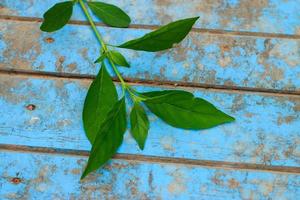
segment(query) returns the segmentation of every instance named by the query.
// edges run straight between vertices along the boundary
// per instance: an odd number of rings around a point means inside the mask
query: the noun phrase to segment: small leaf
[[[189,18],[173,22],[143,36],[143,37],[129,41],[118,46],[118,47],[136,50],[140,50],[154,52],[164,50],[171,48],[172,48],[173,44],[181,42],[184,39],[191,29],[193,25],[199,17],[194,17],[196,18]]]
[[[175,127],[186,129],[194,129],[194,130],[210,128],[221,124],[230,122],[234,121],[234,118],[217,109],[215,106],[203,99],[194,97],[192,93],[187,92],[183,91],[157,91],[153,92],[143,93],[141,94],[149,98],[144,102],[149,109],[156,115],[164,121],[169,124]]]
[[[130,116],[131,130],[131,134],[138,144],[141,150],[143,150],[148,133],[149,127],[149,122],[148,118],[144,109],[139,103],[135,103],[132,109]]]
[[[48,32],[52,32],[60,29],[66,24],[67,24],[71,17],[73,11],[73,7],[74,3],[71,1],[67,1],[65,2],[57,3],[52,7],[43,15],[44,19],[44,20],[40,28],[43,31]]]
[[[101,2],[88,2],[88,5],[94,14],[98,17],[106,24],[113,27],[117,27],[124,28],[128,27],[131,21],[130,17],[122,10],[118,7],[114,5]]]
[[[126,125],[127,127],[126,120],[125,99],[124,97],[116,103],[108,114],[103,124],[98,132],[94,143],[93,144],[89,158],[88,163],[82,175],[81,179],[82,179],[91,172],[97,169],[107,162],[117,151],[123,140],[123,136],[126,130]]]
[[[84,103],[83,114],[83,123],[86,134],[91,144],[93,144],[95,138],[103,122],[107,116],[107,114],[113,106],[117,101],[117,92],[113,82],[106,69],[105,65],[102,62],[102,66],[96,78],[92,83],[89,89]]]
[[[101,63],[107,56],[105,53],[103,54],[98,58],[97,59],[97,60],[93,62],[96,63]]]
[[[130,66],[123,55],[117,51],[110,51],[108,52],[110,56],[110,57],[115,64],[120,66],[129,67],[130,67]]]

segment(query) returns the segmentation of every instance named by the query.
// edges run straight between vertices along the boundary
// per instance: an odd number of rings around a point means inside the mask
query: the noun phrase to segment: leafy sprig
[[[86,135],[92,146],[87,166],[81,178],[83,178],[106,163],[117,151],[123,140],[123,136],[127,127],[125,93],[129,94],[133,103],[133,107],[130,114],[130,118],[131,134],[136,141],[140,149],[144,149],[145,144],[150,126],[147,115],[142,103],[153,113],[165,122],[172,126],[180,128],[197,130],[210,128],[225,123],[234,121],[234,118],[217,109],[214,105],[203,99],[195,97],[192,93],[176,90],[158,91],[141,93],[137,91],[125,82],[117,67],[117,66],[130,67],[125,57],[113,48],[122,48],[143,51],[156,52],[172,48],[174,45],[182,41],[191,30],[198,17],[183,19],[168,24],[139,38],[125,42],[117,46],[109,45],[104,41],[95,24],[89,12],[88,8],[104,23],[109,26],[123,28],[128,27],[131,21],[130,17],[121,9],[114,5],[101,2],[89,2],[82,0],[75,0],[57,3],[44,14],[44,20],[40,28],[44,32],[52,32],[60,29],[67,24],[70,19],[73,12],[73,6],[78,3],[88,20],[101,46],[100,55],[94,63],[101,63],[101,68],[95,79],[90,86],[84,103],[83,114],[83,124]],[[120,81],[122,88],[122,94],[119,100],[116,88],[111,77],[107,71],[107,62]]]

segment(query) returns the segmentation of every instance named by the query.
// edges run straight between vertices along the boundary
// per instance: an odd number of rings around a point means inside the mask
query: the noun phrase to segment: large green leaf
[[[65,1],[67,2],[58,3],[56,4],[52,7],[43,15],[44,19],[44,20],[40,28],[43,31],[48,32],[52,32],[60,29],[70,20],[73,10],[73,5],[74,5],[73,1]]]
[[[129,41],[118,46],[118,47],[136,50],[140,50],[154,52],[172,48],[175,43],[178,43],[182,41],[190,31],[193,25],[199,17],[194,17],[196,18],[189,18],[180,20],[173,22],[143,36],[143,37]]]
[[[187,92],[183,91],[173,91],[159,91],[144,93],[142,95],[150,98],[144,102],[151,111],[160,118],[167,123],[175,127],[186,129],[194,129],[194,130],[210,128],[216,126],[220,124],[226,123],[234,121],[234,118],[217,109],[215,106],[203,99],[194,97],[192,93]]]
[[[117,101],[117,92],[113,82],[109,74],[108,73],[104,64],[102,66],[96,78],[92,83],[89,89],[84,103],[83,114],[83,122],[85,131],[88,138],[91,144],[93,144],[95,138],[103,122],[107,116],[107,113],[111,110],[113,106]]]
[[[131,133],[133,137],[137,142],[141,150],[143,150],[148,133],[149,127],[149,122],[148,118],[144,109],[139,103],[135,103],[132,109],[130,116],[131,129]]]
[[[123,28],[128,27],[131,21],[129,16],[122,10],[116,6],[114,5],[101,2],[88,2],[88,5],[94,14],[97,16],[106,24],[113,27],[118,27]]]
[[[117,65],[126,67],[130,67],[130,66],[126,59],[125,58],[120,52],[116,51],[109,51],[108,54],[112,61]]]
[[[116,103],[113,108],[108,114],[106,119],[101,127],[93,144],[89,158],[88,163],[82,175],[81,179],[82,179],[91,172],[97,169],[107,162],[117,151],[123,140],[123,136],[126,130],[126,116],[125,99],[124,97]]]

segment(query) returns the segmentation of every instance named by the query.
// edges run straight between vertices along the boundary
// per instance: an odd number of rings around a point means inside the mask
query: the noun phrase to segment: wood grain
[[[267,165],[261,164],[246,163],[234,162],[220,161],[192,159],[173,157],[154,156],[133,154],[117,153],[111,158],[113,159],[130,161],[141,162],[146,162],[164,164],[169,164],[182,165],[192,167],[204,167],[216,169],[226,169],[233,170],[235,169],[240,170],[255,171],[276,173],[285,174],[300,174],[300,167],[282,166]],[[42,147],[21,145],[7,144],[0,144],[0,151],[11,151],[32,153],[55,154],[61,154],[67,156],[69,155],[74,156],[89,156],[91,151],[83,150],[68,149],[56,148]]]
[[[0,152],[1,163],[0,168],[0,195],[1,199],[110,199],[198,199],[202,200],[207,199],[223,200],[230,199],[296,199],[300,194],[300,179],[299,175],[276,174],[261,172],[218,169],[212,169],[200,167],[193,167],[178,165],[163,164],[120,160],[113,160],[107,165],[96,173],[91,174],[84,180],[79,182],[80,175],[86,163],[86,157],[55,155],[49,155],[34,153],[4,152]]]
[[[119,68],[123,75],[128,79],[147,81],[154,81],[160,83],[170,82],[181,85],[236,88],[251,90],[270,90],[300,93],[300,54],[299,50],[300,40],[263,38],[259,38],[244,36],[225,36],[212,34],[192,33],[175,49],[158,53],[137,52],[129,50],[120,50],[130,62],[131,69]],[[95,75],[100,67],[92,62],[99,56],[99,47],[92,31],[88,26],[80,25],[71,25],[53,34],[42,33],[39,29],[39,23],[33,22],[21,22],[0,20],[2,32],[0,32],[0,69],[9,69],[42,72],[67,73],[86,75]],[[101,31],[105,36],[105,40],[117,45],[125,40],[143,35],[147,30],[131,30],[114,29],[102,27]]]
[[[227,113],[232,115],[238,120],[234,123],[228,124],[211,129],[199,131],[187,131],[170,127],[154,116],[150,114],[151,127],[145,150],[141,152],[128,132],[126,133],[124,143],[118,153],[123,153],[156,156],[173,157],[192,159],[253,163],[269,165],[294,166],[299,167],[300,162],[299,158],[299,129],[300,117],[299,113],[300,97],[296,95],[279,95],[275,96],[267,94],[245,93],[232,91],[220,90],[190,89],[197,96],[205,98]],[[90,80],[86,79],[44,78],[21,76],[16,76],[12,79],[10,75],[1,75],[0,82],[0,105],[2,105],[0,123],[0,144],[10,144],[82,150],[90,150],[90,145],[83,132],[81,116],[82,106]],[[141,85],[136,88],[141,91],[159,90],[164,87],[150,87]],[[28,109],[31,104],[36,106],[34,110]],[[126,110],[129,112],[130,106]]]
[[[300,35],[300,31],[299,0],[255,0],[251,1],[245,0],[193,0],[189,1],[179,0],[131,0],[130,2],[123,0],[113,0],[107,1],[103,1],[118,5],[127,12],[131,16],[133,24],[162,25],[174,20],[190,17],[201,16],[196,26],[197,28],[226,30],[241,31],[258,32]],[[5,0],[0,2],[1,8],[1,15],[7,15],[27,17],[41,17],[46,10],[56,3],[63,0],[17,0],[15,1]],[[80,20],[86,20],[78,5],[74,10],[73,19]]]

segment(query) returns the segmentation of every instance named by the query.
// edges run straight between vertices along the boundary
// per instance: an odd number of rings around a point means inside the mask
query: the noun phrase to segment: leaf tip
[[[142,150],[143,151],[144,150],[144,146],[146,145],[143,144],[138,144],[138,145],[141,151]]]
[[[195,23],[200,17],[201,16],[197,16],[192,18],[194,22]]]
[[[229,115],[227,115],[227,122],[234,122],[236,119],[233,117]]]
[[[81,181],[85,178],[87,174],[86,175],[84,171],[80,178],[80,182]]]
[[[82,180],[92,171],[87,170],[89,169],[87,168],[86,167],[80,178],[80,180]]]

